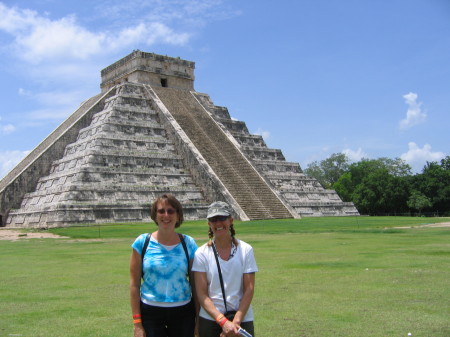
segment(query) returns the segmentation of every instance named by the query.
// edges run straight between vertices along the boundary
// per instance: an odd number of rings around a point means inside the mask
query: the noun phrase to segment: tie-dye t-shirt
[[[169,250],[152,238],[149,243],[146,251],[144,255],[143,267],[144,273],[144,281],[141,287],[141,300],[147,304],[153,304],[156,302],[167,302],[171,303],[180,302],[185,302],[191,300],[191,290],[187,275],[188,266],[185,252],[181,242],[172,249]],[[197,246],[192,237],[184,235],[185,242],[188,250],[189,259],[193,260]],[[132,245],[132,248],[141,254],[147,234],[141,234]]]

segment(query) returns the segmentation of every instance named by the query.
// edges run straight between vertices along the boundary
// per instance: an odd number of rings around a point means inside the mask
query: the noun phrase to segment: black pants
[[[147,337],[194,337],[195,319],[195,307],[193,301],[185,305],[177,307],[160,307],[148,305],[141,302],[141,309],[142,323]]]
[[[199,336],[202,337],[219,337],[222,331],[222,328],[214,321],[206,319],[205,319],[201,317],[199,319]],[[254,334],[254,326],[253,321],[248,321],[250,322],[243,322],[241,323],[241,327],[251,334],[252,336],[256,336]]]

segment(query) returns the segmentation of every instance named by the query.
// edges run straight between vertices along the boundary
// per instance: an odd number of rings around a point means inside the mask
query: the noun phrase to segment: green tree
[[[412,173],[411,168],[412,167],[403,160],[399,158],[392,159],[390,158],[383,157],[376,160],[381,163],[381,166],[386,168],[391,175],[398,177],[403,177],[410,176]]]
[[[355,183],[352,177],[352,173],[350,172],[345,172],[338,180],[335,184],[334,182],[333,187],[343,201],[348,202],[352,201],[352,194],[355,189]]]
[[[450,156],[447,156],[441,160],[441,166],[444,170],[449,171],[450,171]]]
[[[413,191],[410,196],[407,202],[408,207],[418,210],[420,215],[422,210],[426,208],[428,208],[432,206],[430,199],[421,193],[417,191]]]
[[[310,163],[304,171],[306,175],[313,177],[319,181],[324,188],[331,188],[334,183],[348,170],[349,165],[349,161],[346,155],[342,153],[335,153],[326,159],[319,162],[317,161]]]
[[[421,193],[429,199],[432,204],[431,208],[441,214],[450,214],[450,156],[447,156],[439,162],[427,162],[423,169],[422,173],[414,176],[411,180],[411,184],[413,188]]]
[[[361,213],[373,215],[399,213],[407,211],[406,202],[409,195],[407,182],[405,178],[393,176],[386,168],[381,168],[369,173],[356,187],[352,194],[352,199],[358,209]]]
[[[355,205],[362,214],[372,214],[397,213],[407,211],[407,207],[406,202],[409,196],[409,182],[408,180],[411,170],[410,166],[400,159],[379,158],[375,160],[364,159],[356,163],[350,164],[347,172],[342,175],[332,186],[344,201],[353,201]]]

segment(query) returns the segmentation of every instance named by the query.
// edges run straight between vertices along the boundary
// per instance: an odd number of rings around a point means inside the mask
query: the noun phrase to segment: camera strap
[[[220,264],[218,258],[218,254],[213,240],[212,242],[212,246],[214,253],[215,258],[217,265],[220,283],[222,291],[224,304],[225,306],[225,312],[229,311],[227,309],[225,290],[224,287],[223,279],[221,271]]]

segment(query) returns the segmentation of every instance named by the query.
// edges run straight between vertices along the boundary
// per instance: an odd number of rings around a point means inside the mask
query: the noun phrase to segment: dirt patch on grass
[[[439,223],[421,224],[407,226],[397,227],[394,228],[404,229],[413,228],[439,228],[450,227],[450,222],[441,222],[443,223]]]
[[[13,241],[21,239],[50,238],[68,238],[66,237],[57,235],[47,232],[24,232],[17,230],[4,229],[0,229],[0,240],[8,240]]]

